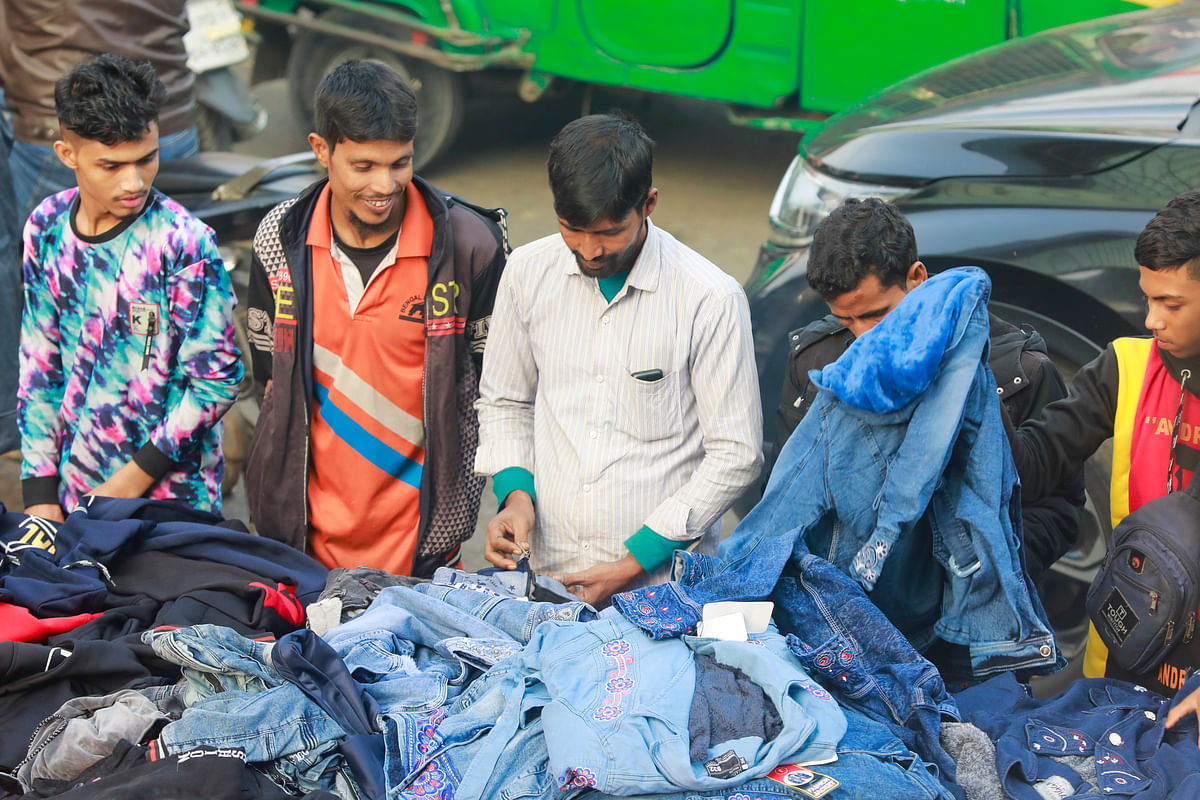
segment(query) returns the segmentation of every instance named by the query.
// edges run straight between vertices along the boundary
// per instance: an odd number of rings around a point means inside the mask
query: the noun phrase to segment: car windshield
[[[1200,61],[1200,17],[1173,18],[1170,25],[1160,24],[1150,24],[1114,29],[1100,36],[1097,41],[1098,46],[1115,67],[1133,71],[1157,71],[1174,67],[1184,71],[1194,71]]]

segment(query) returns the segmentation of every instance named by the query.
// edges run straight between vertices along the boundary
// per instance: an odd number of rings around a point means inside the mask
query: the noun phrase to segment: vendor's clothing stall
[[[781,454],[763,499],[714,556],[677,551],[671,582],[619,594],[602,612],[575,600],[557,582],[525,572],[441,570],[426,582],[361,568],[329,571],[295,550],[187,508],[152,501],[90,500],[59,525],[17,514],[0,514],[0,791],[15,797],[255,798],[492,800],[661,797],[674,800],[949,799],[1200,796],[1200,754],[1194,717],[1166,731],[1168,700],[1115,680],[1082,681],[1057,697],[1037,700],[1017,678],[1054,670],[1062,661],[1021,561],[1018,491],[987,367],[987,276],[967,268],[931,278],[814,380],[821,394]],[[758,618],[745,601],[771,602],[768,617]]]

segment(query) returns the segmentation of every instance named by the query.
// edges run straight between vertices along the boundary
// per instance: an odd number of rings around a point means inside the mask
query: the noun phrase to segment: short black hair
[[[557,216],[571,225],[585,227],[601,220],[616,221],[623,219],[634,209],[640,209],[651,190],[654,142],[635,119],[621,112],[585,116],[568,123],[551,141],[547,162],[549,183]]]
[[[77,64],[55,84],[54,99],[60,126],[78,136],[110,146],[137,140],[146,135],[151,124],[157,122],[160,105],[166,95],[166,88],[150,63],[131,61],[118,55],[102,54]]]
[[[339,65],[323,78],[315,93],[314,106],[316,131],[333,150],[340,141],[366,142],[371,141],[409,142],[415,138],[417,130],[417,101],[414,91],[405,79],[392,68],[375,61],[349,60]]]
[[[878,198],[849,198],[817,225],[809,251],[807,277],[810,286],[824,298],[833,299],[857,288],[868,274],[875,273],[882,287],[905,286],[910,268],[918,259],[916,241],[912,226],[895,206]]]
[[[1190,190],[1176,196],[1147,224],[1136,240],[1134,255],[1138,264],[1151,270],[1172,270],[1187,265],[1190,279],[1200,280],[1200,190]]]

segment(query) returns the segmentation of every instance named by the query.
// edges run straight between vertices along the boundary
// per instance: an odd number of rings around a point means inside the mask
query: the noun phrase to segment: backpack
[[[1112,543],[1089,589],[1086,600],[1089,614],[1114,663],[1135,673],[1145,673],[1162,663],[1179,641],[1190,641],[1196,628],[1200,588],[1200,479],[1190,481],[1187,491],[1177,491],[1151,501],[1127,516],[1114,530]]]

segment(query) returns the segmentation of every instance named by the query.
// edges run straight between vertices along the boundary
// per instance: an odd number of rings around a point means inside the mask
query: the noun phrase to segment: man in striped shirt
[[[761,417],[747,300],[738,282],[650,221],[659,193],[652,185],[652,142],[636,122],[610,115],[591,115],[568,124],[551,143],[547,169],[560,231],[515,250],[499,285],[477,404],[481,431],[475,471],[493,476],[500,512],[489,522],[484,557],[497,566],[512,568],[526,554],[534,571],[555,575],[578,597],[594,604],[604,604],[616,591],[664,579],[674,549],[694,546],[714,552],[722,515],[761,470]]]

